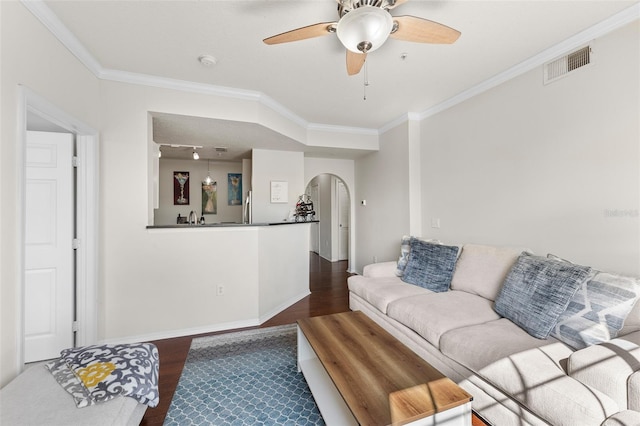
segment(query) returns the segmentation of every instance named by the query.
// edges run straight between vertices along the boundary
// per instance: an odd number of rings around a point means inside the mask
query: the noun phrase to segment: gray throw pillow
[[[444,292],[448,290],[450,285],[457,258],[459,247],[431,243],[412,237],[410,241],[410,251],[407,263],[402,278],[404,282],[420,286],[435,292]]]
[[[598,272],[593,279],[587,281],[582,284],[571,300],[565,312],[560,316],[556,325],[552,330],[551,335],[577,350],[615,338],[622,327],[626,318],[640,295],[640,280],[602,272]]]
[[[404,270],[408,261],[410,250],[410,243],[411,237],[406,235],[402,237],[401,242],[400,256],[397,263],[397,268],[395,272],[396,276],[400,277],[404,274]]]
[[[591,277],[591,268],[522,253],[508,274],[504,284],[495,302],[495,311],[500,315],[510,320],[536,338],[546,339],[560,316],[566,309],[571,299],[581,284]]]

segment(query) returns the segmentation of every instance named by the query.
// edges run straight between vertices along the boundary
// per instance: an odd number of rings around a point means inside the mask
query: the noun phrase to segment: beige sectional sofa
[[[379,263],[366,266],[362,275],[354,275],[348,279],[351,309],[361,311],[474,396],[473,409],[493,425],[540,425],[544,424],[574,426],[603,425],[640,425],[640,304],[636,301],[616,338],[577,350],[553,337],[536,338],[510,320],[499,315],[494,308],[507,276],[524,250],[468,244],[461,247],[448,291],[435,292],[417,285],[406,283],[397,274],[398,262]]]

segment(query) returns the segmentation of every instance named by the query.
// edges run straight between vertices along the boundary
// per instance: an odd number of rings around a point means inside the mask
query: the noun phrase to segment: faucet
[[[188,218],[188,224],[191,225],[195,225],[197,221],[197,219],[195,211],[192,210],[189,215]]]

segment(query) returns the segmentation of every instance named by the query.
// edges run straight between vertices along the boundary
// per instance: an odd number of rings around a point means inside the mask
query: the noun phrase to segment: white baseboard
[[[158,332],[142,335],[130,336],[119,338],[112,338],[101,340],[99,344],[125,344],[143,342],[195,335],[199,334],[203,334],[258,326],[299,301],[311,294],[308,290],[291,298],[269,312],[255,319],[223,323],[191,328]]]
[[[256,319],[247,320],[210,325],[206,326],[183,329],[158,332],[142,335],[105,339],[100,341],[101,344],[125,344],[143,342],[194,335],[231,330],[235,329],[260,326],[260,322]]]
[[[294,304],[311,294],[308,290],[291,298],[272,310],[260,316],[259,320],[260,324],[264,323],[268,320]]]

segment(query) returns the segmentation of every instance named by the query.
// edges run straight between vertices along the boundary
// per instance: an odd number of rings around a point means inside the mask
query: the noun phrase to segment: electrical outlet
[[[216,294],[217,296],[221,296],[225,294],[225,287],[222,285],[217,285],[216,290]]]
[[[373,263],[377,263],[377,256],[373,256]]]

